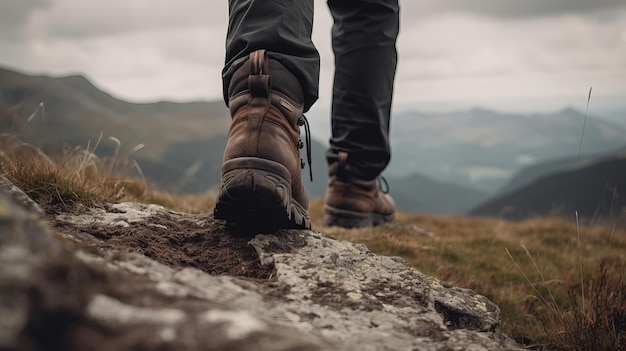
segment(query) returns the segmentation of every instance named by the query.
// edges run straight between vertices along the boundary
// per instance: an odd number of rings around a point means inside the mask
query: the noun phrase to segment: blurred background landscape
[[[626,3],[622,0],[533,0],[519,1],[475,0],[401,1],[401,30],[398,42],[399,59],[391,126],[392,160],[384,174],[400,210],[394,225],[354,230],[323,226],[323,197],[326,185],[325,151],[330,133],[330,110],[333,57],[330,42],[331,19],[324,0],[317,0],[313,39],[321,55],[320,99],[307,114],[312,129],[314,182],[304,181],[313,198],[309,208],[314,229],[336,238],[364,244],[377,255],[400,256],[426,274],[487,296],[500,306],[503,331],[526,348],[536,350],[622,350],[626,344],[625,262],[626,180]],[[222,98],[221,76],[228,12],[228,1],[176,0],[91,1],[67,0],[0,0],[0,171],[42,206],[50,218],[85,207],[101,207],[103,202],[122,201],[159,204],[176,211],[206,214],[212,210],[220,175],[221,161],[230,119]]]
[[[582,217],[613,216],[623,213],[626,202],[626,6],[621,1],[529,1],[513,5],[492,1],[448,1],[402,3],[402,22],[398,48],[400,60],[397,76],[391,134],[393,159],[385,173],[400,210],[412,212],[501,216],[514,219],[553,214],[571,216],[576,209]],[[70,0],[30,0],[1,3],[0,24],[0,133],[15,133],[25,141],[49,151],[61,152],[64,146],[94,147],[102,132],[102,139],[94,150],[99,156],[111,156],[120,142],[122,154],[137,161],[146,179],[164,189],[186,193],[200,193],[219,185],[221,160],[230,118],[221,98],[220,74],[224,55],[223,43],[227,24],[227,3],[187,0],[172,4],[164,1],[108,2],[82,2]],[[313,198],[323,197],[326,184],[326,164],[323,156],[330,132],[330,94],[333,68],[329,34],[332,21],[323,1],[316,1],[314,40],[323,58],[319,101],[307,115],[313,126],[313,182],[305,181]],[[589,87],[594,86],[588,116],[584,118]]]
[[[531,216],[554,214],[557,210],[569,215],[577,209],[584,216],[617,215],[626,204],[619,192],[626,184],[626,125],[593,116],[587,117],[580,160],[577,155],[584,118],[584,113],[570,107],[557,112],[545,114],[506,114],[480,109],[443,113],[404,112],[394,116],[394,123],[405,126],[392,131],[393,161],[387,172],[392,194],[402,211],[441,214],[473,214],[503,216],[519,219]],[[63,147],[84,146],[102,157],[113,156],[120,141],[122,154],[137,161],[145,178],[161,188],[184,193],[200,193],[219,185],[222,157],[230,117],[222,101],[181,103],[165,102],[136,104],[119,100],[100,90],[82,76],[55,78],[44,76],[29,76],[6,70],[0,70],[0,111],[2,132],[15,133],[24,141],[52,153],[62,153]],[[323,197],[326,184],[325,141],[314,139],[313,156],[314,181],[304,180],[313,199]],[[137,145],[144,145],[140,150],[133,152]]]

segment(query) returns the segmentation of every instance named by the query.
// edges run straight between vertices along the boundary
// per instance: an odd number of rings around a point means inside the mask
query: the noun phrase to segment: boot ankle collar
[[[388,194],[390,190],[387,180],[381,175],[373,179],[364,179],[359,176],[358,170],[352,167],[348,160],[349,154],[344,151],[339,151],[339,152],[327,154],[332,156],[335,160],[330,162],[329,167],[329,174],[331,178],[337,179],[343,182],[348,182],[356,185],[364,189],[371,189],[376,188],[385,194]]]

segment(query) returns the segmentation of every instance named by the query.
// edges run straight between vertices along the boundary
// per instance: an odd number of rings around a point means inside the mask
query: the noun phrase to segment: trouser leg
[[[229,0],[229,22],[226,43],[226,54],[225,65],[222,75],[223,79],[224,99],[228,105],[229,89],[232,75],[246,60],[251,52],[260,49],[266,49],[270,59],[275,59],[295,75],[302,87],[306,112],[318,98],[319,68],[320,64],[319,55],[311,39],[314,4],[313,0]]]
[[[397,62],[396,40],[399,29],[399,11],[398,0],[327,0],[334,22],[332,33],[332,43],[335,56],[335,74],[333,87],[332,118],[332,136],[330,140],[330,149],[327,155],[328,162],[332,164],[337,161],[337,153],[348,152],[350,165],[356,175],[365,179],[372,179],[378,176],[387,165],[390,159],[390,149],[388,136],[393,87]]]

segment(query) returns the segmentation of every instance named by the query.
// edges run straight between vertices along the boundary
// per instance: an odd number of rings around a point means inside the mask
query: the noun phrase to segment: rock
[[[35,213],[41,216],[46,215],[39,205],[34,201],[25,193],[5,177],[4,175],[0,174],[0,192],[4,192],[6,196],[7,195],[12,198],[13,201],[19,204],[30,212]]]
[[[27,199],[26,195],[10,184],[6,178],[0,176],[0,317],[0,349],[4,349],[17,343],[19,332],[26,327],[30,317],[29,293],[31,288],[37,281],[40,268],[52,257],[59,253],[60,246],[52,236],[39,214],[37,207],[28,202],[30,213],[14,201]],[[9,193],[6,189],[11,189]]]
[[[0,349],[57,349],[134,350],[139,349],[184,350],[512,350],[519,348],[500,331],[499,309],[486,298],[468,290],[451,287],[412,268],[401,258],[374,255],[365,246],[334,239],[312,231],[288,230],[262,234],[231,227],[206,215],[190,215],[169,211],[159,206],[128,203],[106,205],[100,209],[85,210],[80,214],[61,214],[50,219],[48,226],[36,214],[21,207],[0,191],[0,310],[1,316]]]

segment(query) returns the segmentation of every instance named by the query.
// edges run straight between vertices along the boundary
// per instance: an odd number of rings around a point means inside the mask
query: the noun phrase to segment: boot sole
[[[292,197],[289,171],[281,164],[273,161],[254,157],[241,157],[224,162],[222,169],[222,183],[214,211],[215,218],[242,225],[264,231],[274,231],[278,229],[311,229],[311,221],[307,210]]]
[[[336,226],[346,228],[355,228],[372,227],[392,222],[395,218],[395,214],[385,215],[374,213],[365,213],[341,209],[340,209],[325,205],[324,208],[324,222],[325,226]]]

